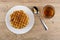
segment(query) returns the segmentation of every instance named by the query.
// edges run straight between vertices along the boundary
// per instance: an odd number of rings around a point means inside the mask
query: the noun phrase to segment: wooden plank
[[[60,40],[60,0],[0,0],[0,40]],[[25,34],[21,35],[13,34],[15,33],[10,32],[6,26],[5,21],[5,17],[8,10],[14,6],[16,6],[17,5],[23,5],[28,7],[31,8],[34,6],[37,6],[41,12],[41,14],[43,14],[42,10],[43,12],[43,7],[46,5],[50,5],[54,6],[55,10],[55,14],[53,18],[49,19],[47,19],[43,17],[44,20],[49,29],[48,31],[45,31],[42,24],[41,23],[38,17],[36,17],[38,16],[34,14],[35,20],[34,26],[33,27],[30,31]]]

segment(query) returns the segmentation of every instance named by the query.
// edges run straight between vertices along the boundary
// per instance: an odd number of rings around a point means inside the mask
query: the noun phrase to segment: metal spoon
[[[45,23],[38,14],[39,14],[39,11],[37,7],[35,6],[32,8],[33,12],[34,13],[38,16],[40,20],[43,25],[43,27],[46,29],[44,30],[48,30],[48,28],[46,24]]]

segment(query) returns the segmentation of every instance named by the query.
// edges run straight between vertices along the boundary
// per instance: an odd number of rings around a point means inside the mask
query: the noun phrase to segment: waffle
[[[16,10],[18,11],[14,11],[10,16],[10,22],[13,27],[19,29],[26,27],[26,26],[28,23],[28,19],[29,19],[27,15],[26,16],[26,12],[25,14],[23,10]]]

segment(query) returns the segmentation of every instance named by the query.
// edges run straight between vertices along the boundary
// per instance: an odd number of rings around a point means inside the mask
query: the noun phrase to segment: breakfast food
[[[48,5],[44,7],[44,16],[47,18],[52,18],[54,16],[55,10],[54,12],[54,7],[53,7],[49,5]]]
[[[26,26],[28,23],[28,19],[29,19],[25,12],[22,10],[16,10],[18,11],[14,11],[10,16],[10,22],[13,27],[19,29],[26,27]]]

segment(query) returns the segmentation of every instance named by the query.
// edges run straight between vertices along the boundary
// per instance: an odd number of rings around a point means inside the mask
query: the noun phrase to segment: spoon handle
[[[44,21],[40,18],[41,23],[42,23],[44,28],[46,29],[44,30],[48,30],[48,28]]]
[[[44,30],[48,30],[48,28],[44,21],[38,16],[40,20],[43,25],[43,27],[46,29]]]

